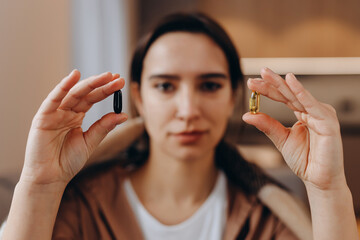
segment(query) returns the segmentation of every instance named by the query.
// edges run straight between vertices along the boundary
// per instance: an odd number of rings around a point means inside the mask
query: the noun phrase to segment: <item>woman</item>
[[[16,188],[3,239],[67,239],[145,238],[150,239],[292,239],[296,237],[253,195],[262,185],[272,181],[244,161],[222,140],[227,122],[233,111],[235,92],[243,81],[236,52],[230,40],[220,27],[208,17],[198,14],[180,14],[167,17],[137,49],[132,64],[132,92],[137,110],[142,117],[149,137],[149,151],[143,161],[135,161],[135,168],[127,170],[116,164],[104,170],[83,174],[72,182],[61,199],[66,186],[80,170],[96,147],[110,130],[127,119],[127,115],[108,113],[83,133],[81,127],[82,119],[93,103],[100,101],[124,86],[124,80],[116,74],[105,73],[77,83],[81,74],[75,70],[60,82],[44,101],[34,118],[30,131],[23,170]],[[255,126],[267,135],[283,155],[288,165],[304,181],[309,198],[315,239],[357,239],[357,233],[351,195],[344,176],[342,149],[339,125],[334,109],[328,105],[318,102],[297,80],[293,74],[287,74],[285,80],[268,69],[262,69],[261,78],[248,80],[248,87],[276,101],[283,102],[294,111],[298,121],[291,129],[286,128],[277,121],[262,113],[254,115],[247,113],[243,116],[244,121]]]

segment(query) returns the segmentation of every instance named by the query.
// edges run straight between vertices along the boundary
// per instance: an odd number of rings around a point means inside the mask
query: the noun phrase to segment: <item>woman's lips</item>
[[[173,134],[173,135],[180,143],[185,144],[189,144],[194,143],[200,140],[201,137],[206,134],[206,131],[194,131],[190,132],[184,132]]]

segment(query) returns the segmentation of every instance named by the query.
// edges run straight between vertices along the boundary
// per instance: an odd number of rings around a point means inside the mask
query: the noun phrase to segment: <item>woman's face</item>
[[[195,159],[213,153],[216,146],[224,134],[228,119],[232,113],[234,105],[227,60],[221,48],[210,38],[204,34],[181,32],[166,33],[156,40],[149,49],[143,63],[143,69],[141,81],[140,94],[135,94],[136,105],[145,123],[150,139],[150,151],[158,150],[172,157],[183,159]]]

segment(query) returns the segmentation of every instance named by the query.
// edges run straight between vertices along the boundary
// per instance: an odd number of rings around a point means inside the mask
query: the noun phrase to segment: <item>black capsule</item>
[[[121,113],[122,109],[122,94],[121,90],[117,90],[119,91],[115,91],[114,94],[113,106],[114,112],[118,114]]]

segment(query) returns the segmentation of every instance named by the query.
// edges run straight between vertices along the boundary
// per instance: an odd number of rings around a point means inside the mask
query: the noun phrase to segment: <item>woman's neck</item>
[[[165,153],[158,151],[152,149],[148,161],[140,169],[133,173],[130,177],[133,186],[138,196],[143,203],[150,202],[157,202],[161,201],[170,202],[181,204],[193,204],[202,203],[209,195],[215,184],[217,177],[217,170],[214,163],[214,152],[210,152],[200,158],[194,159],[177,159]]]

